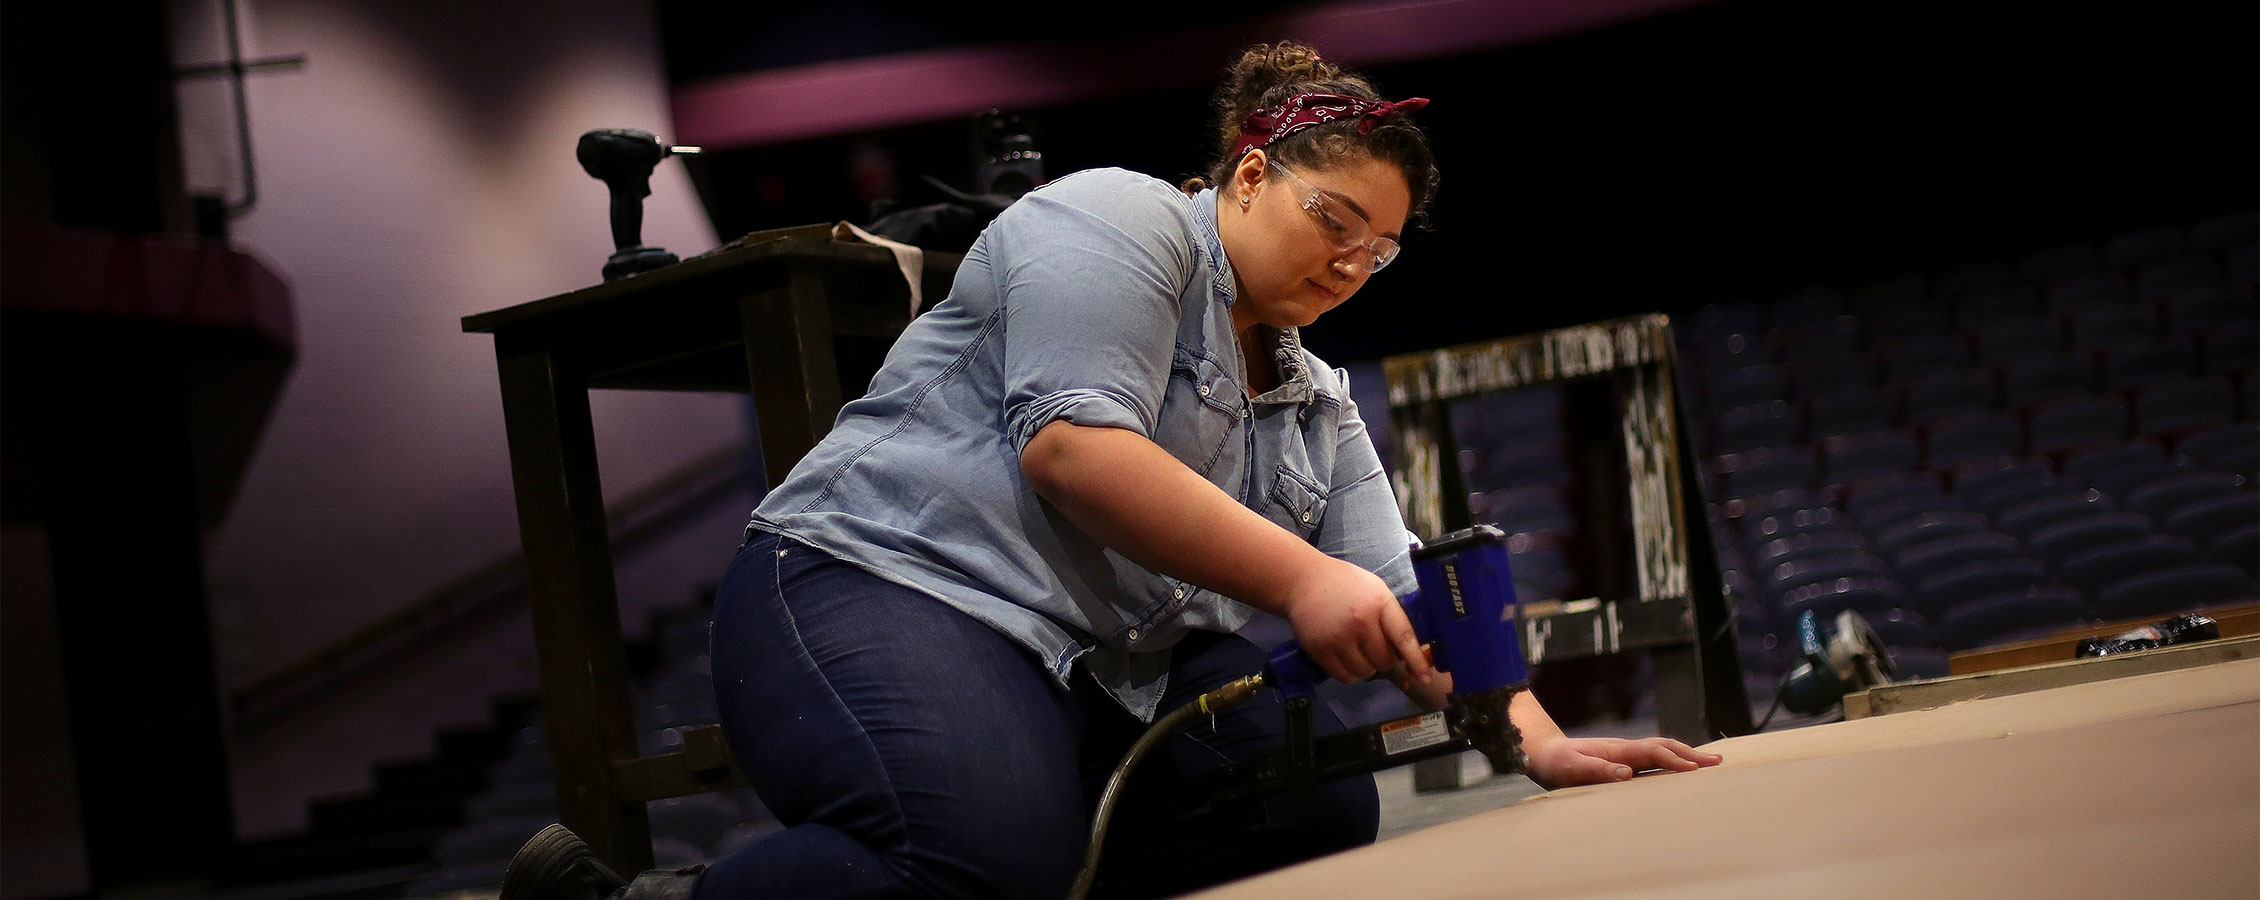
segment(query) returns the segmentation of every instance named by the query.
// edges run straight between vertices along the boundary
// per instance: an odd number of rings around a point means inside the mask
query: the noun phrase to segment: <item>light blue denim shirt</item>
[[[1260,330],[1273,338],[1280,386],[1253,399],[1230,319],[1235,279],[1217,233],[1213,190],[1190,196],[1162,181],[1120,169],[1100,169],[1061,178],[1010,205],[970,247],[947,299],[914,321],[895,343],[865,396],[845,405],[831,431],[756,508],[750,528],[784,534],[950,604],[1027,646],[1064,686],[1077,659],[1136,716],[1151,721],[1166,683],[1169,648],[1190,629],[1235,631],[1256,613],[1238,602],[1139,566],[1084,534],[1038,496],[1021,473],[1019,453],[1034,434],[1053,420],[1126,429],[1144,435],[1244,504],[1327,552],[1378,573],[1400,595],[1413,589],[1409,540],[1379,461],[1350,396],[1344,376],[1302,349],[1294,331]]]

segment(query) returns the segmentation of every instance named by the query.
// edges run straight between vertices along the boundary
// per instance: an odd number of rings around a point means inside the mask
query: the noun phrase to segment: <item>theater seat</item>
[[[2064,460],[2062,472],[2069,481],[2098,488],[2115,497],[2137,484],[2183,468],[2178,461],[2167,456],[2163,449],[2152,443],[2136,441],[2118,445],[2098,448],[2069,456]]]
[[[1873,555],[1864,551],[1849,551],[1806,556],[1783,562],[1766,571],[1766,589],[1775,597],[1780,598],[1799,588],[1854,578],[1888,578],[1890,573],[1885,564]],[[1784,620],[1794,620],[1794,614],[1784,615]]]
[[[1842,386],[1866,386],[1876,384],[1880,377],[1880,366],[1872,354],[1855,346],[1831,350],[1805,346],[1802,354],[1789,361],[1791,380],[1797,391],[1807,395],[1823,392]]]
[[[1871,544],[1879,554],[1890,557],[1916,544],[1954,535],[1986,531],[1992,526],[1989,518],[1975,511],[1955,509],[1939,509],[1909,517],[1871,533]]]
[[[2233,528],[2215,537],[2207,546],[2206,561],[2237,566],[2249,574],[2260,575],[2260,522]]]
[[[1854,610],[1869,618],[1888,617],[1909,605],[1900,586],[1895,580],[1878,575],[1844,577],[1810,584],[1787,591],[1779,598],[1780,620],[1793,621],[1808,610],[1825,621],[1846,610]]]
[[[2045,293],[2047,312],[2054,314],[2073,314],[2083,310],[2126,305],[2134,301],[2132,290],[2117,272],[2094,271],[2075,274],[2056,279],[2047,286]]]
[[[1935,469],[1991,458],[2017,455],[2022,451],[2024,440],[2023,428],[2014,416],[2005,413],[1984,412],[1958,416],[1937,422],[1929,428],[1925,444],[1925,466]]]
[[[1767,541],[1804,533],[1842,530],[1847,526],[1835,508],[1826,505],[1777,510],[1760,516],[1749,516],[1744,519],[1745,538],[1754,546],[1761,546]]]
[[[1893,662],[1895,680],[1902,681],[1948,677],[1950,673],[1948,653],[1944,649],[1935,647],[1891,647],[1888,652]]]
[[[1722,370],[1711,370],[1707,376],[1707,392],[1713,409],[1723,410],[1754,403],[1783,399],[1787,393],[1787,370],[1776,363],[1761,363]]]
[[[2248,489],[2192,501],[2168,514],[2162,522],[2165,531],[2203,543],[2208,543],[2233,529],[2260,521],[2260,497]]]
[[[1855,384],[1845,386],[1811,398],[1808,409],[1810,432],[1816,438],[1855,433],[1889,426],[1896,416],[1896,401],[1886,390],[1872,386]]]
[[[1802,440],[1803,412],[1784,400],[1775,399],[1727,409],[1718,416],[1717,437],[1712,447],[1719,453],[1738,453],[1771,446],[1790,444]]]
[[[2094,390],[2097,383],[2096,369],[2088,355],[2053,355],[2019,358],[2006,361],[1999,366],[2003,404],[2010,407],[2026,407],[2053,399],[2082,394]]]
[[[1919,612],[1902,606],[1877,612],[1862,612],[1863,616],[1887,648],[1910,647],[1936,647],[1938,642],[1934,626]]]
[[[2197,347],[2191,340],[2181,337],[2154,338],[2146,334],[2106,342],[2095,347],[2105,390],[2119,390],[2158,382],[2190,378],[2199,372]]]
[[[2045,567],[2037,560],[2026,558],[2003,558],[1976,561],[1924,577],[1916,591],[1916,605],[1934,620],[1970,601],[1991,595],[2019,591],[2047,583]]]
[[[2063,327],[2057,319],[2032,316],[2016,316],[1989,321],[1973,330],[1977,362],[1982,365],[1999,365],[2007,361],[2039,355],[2058,355],[2066,349]]]
[[[1903,386],[1904,421],[1910,425],[1923,425],[1958,415],[1983,411],[1996,405],[1998,390],[1996,377],[1990,370],[1966,367],[1939,371],[1906,381]]]
[[[1881,346],[1878,352],[1887,380],[1903,382],[1924,376],[1967,367],[1972,361],[1967,339],[1957,334],[1925,334],[1903,338]]]
[[[2191,433],[2180,438],[2175,445],[2175,451],[2203,468],[2243,475],[2250,481],[2253,477],[2255,465],[2260,463],[2260,427],[2248,421],[2227,424],[2220,427]]]
[[[2106,588],[2136,575],[2199,563],[2202,555],[2198,546],[2184,539],[2167,535],[2154,534],[2131,540],[2092,547],[2070,555],[2061,567],[2063,582],[2093,597],[2097,596]]]
[[[2138,337],[2150,337],[2156,334],[2158,324],[2154,309],[2148,307],[2128,304],[2094,307],[2083,309],[2071,314],[2071,346],[2076,349],[2097,347],[2110,342]]]
[[[2250,324],[2255,318],[2256,309],[2251,286],[2212,285],[2173,292],[2163,300],[2166,327],[2170,333],[2186,334]]]
[[[1781,564],[1814,556],[1850,553],[1869,553],[1866,536],[1848,529],[1805,532],[1768,541],[1756,550],[1756,563],[1761,571],[1771,571]]]
[[[2063,587],[2036,586],[2029,588],[1973,599],[1942,613],[1938,626],[1940,643],[1950,652],[2044,637],[2060,633],[2080,624],[2082,607],[2078,593]]]
[[[2231,494],[2246,486],[2243,477],[2224,472],[2207,470],[2184,470],[2138,484],[2125,493],[2125,509],[2149,515],[2161,522],[2176,510],[2193,501],[2218,495]]]
[[[2128,433],[2128,406],[2122,398],[2112,395],[2101,395],[2061,400],[2033,409],[2029,433],[2031,452],[2038,454],[2058,453],[2078,446],[2126,437]]]
[[[1801,446],[1769,448],[1724,455],[1716,461],[1725,499],[1748,498],[1759,494],[1786,489],[1810,489],[1818,485],[1818,467],[1810,451]]]
[[[1907,546],[1892,557],[1892,563],[1902,580],[1918,584],[1927,576],[1981,560],[2014,558],[2022,553],[2021,544],[2008,535],[1989,531],[1976,531],[1959,534],[1943,536]]]
[[[1996,515],[1996,526],[2002,531],[2027,542],[2039,531],[2048,526],[2083,518],[2090,515],[2115,511],[2116,506],[2111,497],[2094,488],[2078,489],[2058,487],[2047,492],[2019,500],[2002,507]]]
[[[1912,472],[1920,463],[1920,449],[1911,433],[1902,430],[1888,428],[1827,438],[1822,443],[1827,483],[1837,484],[1894,474]]]
[[[2183,379],[2156,382],[2139,391],[2134,408],[2134,430],[2137,435],[2166,435],[2203,426],[2228,422],[2235,413],[2234,393],[2229,382],[2216,379]]]
[[[1843,507],[1863,528],[1872,532],[1908,515],[1952,506],[1936,478],[1928,473],[1916,472],[1862,481],[1847,487]]]
[[[2153,520],[2138,513],[2113,512],[2091,514],[2054,523],[2035,529],[2026,541],[2027,551],[2059,568],[2077,555],[2095,547],[2147,537],[2158,533]]]
[[[1989,514],[1996,514],[2008,505],[2051,491],[2058,483],[2054,472],[2045,463],[2017,458],[2001,465],[1957,472],[1954,486],[1955,492],[1966,505]]]
[[[2174,568],[2131,577],[2104,589],[2089,611],[2091,615],[2105,620],[2138,619],[2200,610],[2210,607],[2251,600],[2256,596],[2255,581],[2247,573],[2231,565],[2210,563]]]

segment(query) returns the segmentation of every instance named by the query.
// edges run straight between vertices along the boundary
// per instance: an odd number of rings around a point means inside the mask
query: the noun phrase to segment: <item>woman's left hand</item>
[[[1525,751],[1529,758],[1529,777],[1548,789],[1630,780],[1636,772],[1647,770],[1687,771],[1719,764],[1724,759],[1721,755],[1695,749],[1677,740],[1659,737],[1636,740],[1612,738],[1581,738],[1557,737],[1550,741],[1525,742]]]

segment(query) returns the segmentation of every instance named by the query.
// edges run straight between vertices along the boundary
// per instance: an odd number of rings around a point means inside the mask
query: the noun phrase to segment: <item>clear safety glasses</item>
[[[1269,166],[1300,185],[1306,192],[1300,203],[1322,238],[1339,254],[1348,254],[1348,263],[1369,275],[1387,267],[1400,253],[1400,245],[1391,238],[1374,235],[1368,221],[1330,194],[1317,187],[1276,161],[1270,161]]]

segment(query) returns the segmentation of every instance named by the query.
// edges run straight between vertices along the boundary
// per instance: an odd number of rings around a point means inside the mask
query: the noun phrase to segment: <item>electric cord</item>
[[[1781,686],[1787,682],[1786,676],[1777,684],[1773,701],[1767,712],[1757,725],[1755,731],[1762,732],[1767,728],[1774,715],[1782,708],[1781,701]]]
[[[1787,684],[1793,672],[1784,674],[1777,685],[1774,699],[1768,711],[1758,723],[1753,733],[1762,733],[1767,727],[1774,715],[1783,708],[1781,698],[1782,692],[1781,687]],[[1844,716],[1840,713],[1834,718],[1814,724],[1829,724],[1844,721]]]
[[[1160,718],[1132,745],[1110,776],[1093,816],[1090,837],[1082,867],[1066,900],[1083,900],[1093,885],[1108,823],[1130,772],[1163,739],[1182,728],[1186,722],[1234,706],[1252,696],[1265,682],[1264,676],[1260,674],[1241,678],[1207,693]]]

